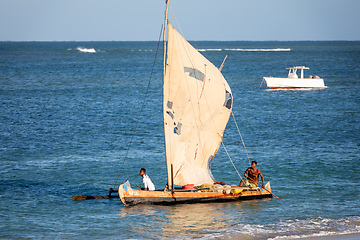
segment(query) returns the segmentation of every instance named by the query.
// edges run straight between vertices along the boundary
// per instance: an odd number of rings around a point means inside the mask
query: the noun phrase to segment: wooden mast
[[[166,40],[167,22],[168,22],[167,19],[169,4],[169,0],[165,0],[166,2],[166,7],[165,14],[164,25],[163,40],[164,44],[163,63],[163,85],[165,81],[166,69],[166,60],[167,51]],[[172,167],[170,170],[168,165],[167,160],[166,158],[167,173],[167,177],[168,181],[167,183],[169,190],[174,188],[173,183],[173,174]],[[164,112],[165,111],[164,104],[164,98],[163,101],[163,117],[165,117]],[[167,155],[166,151],[166,139],[165,140],[165,159]],[[164,119],[164,137],[166,138],[165,134],[165,118]],[[165,90],[163,87],[163,97],[165,93]]]
[[[163,79],[165,78],[166,68],[166,38],[167,22],[167,18],[168,10],[169,0],[166,0],[166,6],[165,15],[164,26],[163,39],[164,45],[163,62]]]

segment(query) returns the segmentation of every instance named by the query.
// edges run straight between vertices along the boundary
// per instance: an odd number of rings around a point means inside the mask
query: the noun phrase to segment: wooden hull
[[[195,190],[185,190],[163,191],[151,191],[135,190],[131,188],[130,184],[127,182],[119,186],[119,196],[121,200],[125,206],[130,206],[140,204],[170,205],[177,204],[203,203],[208,202],[225,202],[246,200],[266,198],[272,198],[270,183],[267,187],[268,190],[256,188],[240,187],[231,187],[231,189],[237,193],[231,193],[227,194],[226,191],[217,189],[217,190],[211,192]],[[227,189],[227,192],[230,192],[230,189]]]

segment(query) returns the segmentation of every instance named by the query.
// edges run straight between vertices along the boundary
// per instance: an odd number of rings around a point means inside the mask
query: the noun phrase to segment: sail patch
[[[232,107],[232,94],[226,90],[226,92],[225,101],[223,106],[224,106],[229,109],[233,108]]]
[[[203,81],[205,77],[205,74],[200,71],[197,69],[192,68],[188,67],[184,67],[184,72],[188,72],[190,77],[192,77],[200,81]]]
[[[210,163],[214,158],[214,156],[212,154],[208,159],[208,164],[210,164]]]
[[[172,112],[168,111],[166,111],[167,115],[168,113],[173,120],[174,116]]]
[[[182,134],[181,133],[181,127],[182,125],[179,121],[176,126],[175,128],[174,126],[174,133],[178,135]]]

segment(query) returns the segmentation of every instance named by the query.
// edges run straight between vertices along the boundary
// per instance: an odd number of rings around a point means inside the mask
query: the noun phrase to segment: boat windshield
[[[296,68],[291,68],[289,69],[288,78],[293,78],[297,79],[298,77],[297,72],[296,74],[297,70]]]

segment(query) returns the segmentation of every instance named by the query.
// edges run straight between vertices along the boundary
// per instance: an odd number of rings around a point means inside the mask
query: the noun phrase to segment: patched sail
[[[232,94],[229,86],[219,70],[192,46],[175,30],[169,22],[168,27],[168,40],[166,69],[164,77],[163,94],[163,108],[165,140],[166,156],[168,176],[168,184],[172,184],[171,172],[173,173],[173,185],[182,185],[191,184],[200,185],[204,183],[214,183],[215,180],[210,170],[209,165],[216,153],[221,143],[224,131],[230,116],[232,107]],[[170,170],[173,165],[173,171]]]

